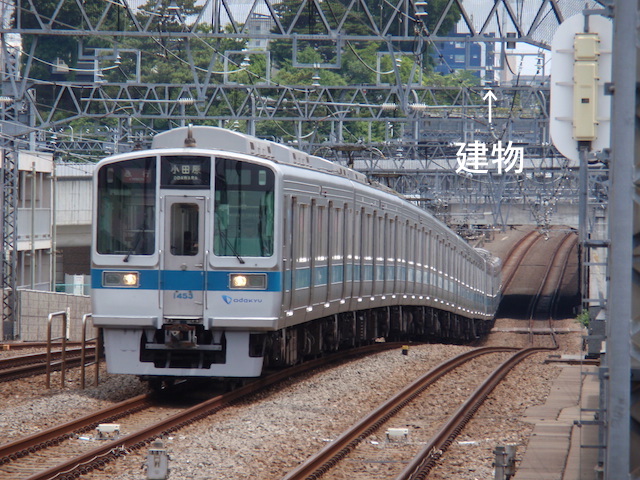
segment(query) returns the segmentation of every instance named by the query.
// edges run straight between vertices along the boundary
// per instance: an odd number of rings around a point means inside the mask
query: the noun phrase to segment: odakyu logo
[[[246,298],[242,297],[238,298],[234,298],[230,296],[226,295],[222,295],[222,298],[225,303],[229,305],[233,303],[241,303],[245,304],[252,303],[262,303],[263,301],[262,299]]]

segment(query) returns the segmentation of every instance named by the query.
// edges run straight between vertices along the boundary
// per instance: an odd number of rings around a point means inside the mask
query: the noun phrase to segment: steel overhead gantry
[[[497,97],[492,125],[487,125],[483,90],[469,85],[435,86],[423,82],[428,49],[437,50],[439,41],[482,42],[504,53],[513,41],[547,49],[558,24],[584,7],[584,0],[537,0],[533,1],[491,0],[480,2],[452,0],[429,10],[429,3],[412,0],[300,1],[255,0],[242,7],[232,0],[203,0],[193,9],[192,2],[72,0],[10,0],[2,3],[3,94],[18,101],[23,124],[10,135],[17,146],[24,145],[27,130],[32,145],[81,156],[90,148],[95,150],[92,158],[147,142],[156,131],[185,123],[211,123],[260,134],[267,129],[280,140],[312,152],[318,149],[368,144],[383,131],[385,158],[395,158],[395,170],[411,172],[411,162],[419,162],[426,172],[436,170],[434,186],[457,181],[455,173],[440,173],[434,161],[451,142],[512,137],[526,148],[540,152],[539,170],[562,168],[556,154],[549,152],[547,135],[548,87],[540,81],[492,86]],[[292,66],[309,73],[306,84],[286,85],[274,81],[271,52],[258,42],[269,42],[288,52]],[[335,85],[325,73],[339,70],[347,59],[374,73],[372,82],[360,85]],[[39,56],[39,45],[51,41],[74,45],[73,54],[50,59]],[[370,65],[354,54],[354,48],[375,42],[378,60]],[[488,194],[498,221],[505,190],[498,182]],[[109,127],[90,139],[78,124],[87,120]],[[189,78],[173,82],[166,71],[183,65]],[[449,36],[454,12],[461,36]],[[321,52],[321,59],[308,60],[307,49]],[[423,192],[425,187],[405,179],[405,184]],[[509,68],[502,54],[496,68]],[[262,20],[267,22],[267,29],[254,30]],[[534,183],[520,182],[526,190]]]
[[[428,2],[401,0],[394,2],[357,0],[353,2],[276,2],[257,0],[242,8],[230,0],[207,0],[199,3],[202,8],[189,10],[178,2],[137,2],[126,0],[114,2],[61,0],[38,2],[15,0],[16,23],[5,32],[18,34],[31,42],[24,44],[22,79],[36,76],[39,68],[51,70],[53,77],[38,85],[36,126],[43,130],[62,128],[77,118],[117,119],[118,136],[145,138],[154,133],[153,125],[169,118],[175,123],[227,119],[231,127],[237,122],[249,132],[254,131],[257,123],[278,122],[285,126],[282,138],[304,147],[315,142],[313,136],[306,141],[315,121],[330,125],[331,135],[326,141],[336,143],[357,141],[340,127],[359,121],[372,122],[386,121],[408,132],[425,124],[411,121],[417,112],[430,113],[450,94],[426,89],[420,80],[426,49],[442,41],[481,41],[496,45],[519,41],[547,49],[554,29],[563,19],[583,8],[583,0],[519,2],[496,0],[476,5],[458,0],[447,2],[440,11],[424,11]],[[293,66],[308,69],[315,79],[318,70],[339,69],[352,45],[377,42],[383,57],[393,60],[389,72],[378,72],[375,85],[353,86],[340,90],[324,81],[308,85],[279,85],[271,79],[270,55],[263,47],[236,49],[220,46],[231,38],[239,42],[260,41],[279,42],[289,50]],[[127,44],[152,44],[165,49],[165,57],[188,67],[192,82],[156,83],[147,73],[143,82],[142,70],[158,60]],[[57,37],[77,41],[79,51],[74,65],[67,59],[37,59],[38,43]],[[322,50],[322,61],[305,64],[303,52],[309,46]],[[452,12],[458,12],[460,37],[448,37]],[[256,18],[268,21],[269,28],[255,33]],[[403,61],[411,63],[410,72],[400,72]],[[358,32],[345,28],[350,22],[359,24]],[[247,64],[265,64],[264,68],[247,69]],[[207,59],[200,58],[198,48],[207,50]],[[132,116],[141,119],[143,124],[128,123]],[[223,105],[224,109],[215,112],[214,105]],[[364,65],[375,70],[380,65]],[[455,94],[449,101],[456,105]]]

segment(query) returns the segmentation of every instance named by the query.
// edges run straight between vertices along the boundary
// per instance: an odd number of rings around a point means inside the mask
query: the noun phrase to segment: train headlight
[[[229,279],[229,288],[234,289],[257,289],[262,290],[267,288],[267,279],[266,274],[246,274],[230,274]]]
[[[103,272],[103,279],[102,283],[103,287],[118,287],[133,288],[139,286],[139,272],[110,271],[108,272]]]
[[[244,288],[247,286],[248,280],[246,276],[244,275],[232,275],[231,278],[231,288]]]
[[[136,273],[128,273],[123,276],[123,282],[125,286],[137,286],[138,284],[138,274]]]

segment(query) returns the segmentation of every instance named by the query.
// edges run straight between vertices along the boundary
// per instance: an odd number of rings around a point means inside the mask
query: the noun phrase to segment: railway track
[[[540,332],[547,333],[553,337],[554,346],[556,342],[553,326],[553,315],[559,294],[559,289],[569,261],[569,256],[577,241],[575,233],[570,232],[564,234],[557,242],[557,246],[553,249],[553,253],[549,258],[547,265],[538,287],[529,304],[527,312],[529,333],[529,344],[534,345],[534,335]]]
[[[305,480],[318,479],[329,472],[352,452],[360,444],[439,379],[460,366],[480,356],[492,353],[513,352],[518,349],[507,347],[483,347],[460,355],[444,362],[402,390],[344,432],[339,437],[284,476],[282,480]],[[548,348],[529,348],[518,351],[505,361],[478,386],[465,402],[458,407],[426,445],[408,464],[406,468],[397,476],[396,480],[427,478],[428,473],[489,394],[515,365],[530,355]]]
[[[0,359],[0,381],[4,381],[46,373],[47,365],[47,353],[35,353],[31,354],[14,356]],[[81,363],[82,357],[82,349],[78,348],[66,350],[66,358],[65,363],[67,367],[77,366]],[[62,366],[62,351],[55,351],[51,353],[51,368],[58,371]],[[86,353],[85,362],[91,362],[95,361],[95,347],[86,347]]]
[[[456,411],[407,466],[396,478],[396,480],[418,480],[425,479],[438,460],[447,449],[491,392],[507,375],[516,365],[534,353],[554,349],[549,347],[533,347],[517,351],[491,374],[483,382]]]
[[[382,343],[343,352],[271,374],[230,392],[216,396],[205,401],[185,408],[178,408],[159,403],[151,395],[142,395],[68,423],[54,427],[34,435],[0,446],[0,478],[4,475],[15,480],[26,478],[30,480],[43,479],[70,479],[103,465],[107,462],[140,448],[159,436],[166,435],[216,412],[235,401],[292,376],[301,374],[329,363],[390,348],[400,348],[400,343]],[[87,433],[103,423],[112,423],[126,417],[127,429],[125,434],[113,439],[99,440],[92,439]],[[161,422],[156,419],[162,417]]]
[[[513,245],[507,254],[503,263],[502,273],[503,277],[502,284],[502,289],[503,293],[507,291],[513,280],[518,269],[527,255],[536,243],[543,237],[537,230],[532,230],[525,235]]]
[[[564,276],[572,259],[571,253],[576,244],[575,232],[559,229],[552,229],[544,236],[536,231],[531,231],[520,239],[511,249],[505,257],[503,269],[503,297],[497,317],[530,320],[532,315],[536,317],[547,315],[553,317],[558,308],[558,300],[562,292]],[[564,315],[570,314],[571,308],[569,304],[564,307]]]
[[[573,235],[573,237],[563,249],[563,255],[559,264],[559,270],[552,288],[552,294],[551,294],[549,311],[551,318],[557,318],[557,313],[559,304],[560,294],[566,272],[571,260],[571,252],[577,247],[578,241],[577,235]]]

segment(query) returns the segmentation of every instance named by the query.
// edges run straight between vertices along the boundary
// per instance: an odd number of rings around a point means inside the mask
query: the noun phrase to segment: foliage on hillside
[[[347,0],[324,0],[321,13],[312,1],[284,0],[274,4],[281,25],[295,34],[323,35],[337,30],[353,38],[340,44],[334,40],[298,41],[296,45],[290,40],[274,40],[269,43],[271,81],[280,85],[301,86],[320,85],[335,86],[409,83],[438,86],[473,84],[476,78],[467,72],[444,76],[432,73],[429,42],[424,41],[448,4],[448,0],[430,0],[427,7],[429,15],[414,19],[396,14],[395,7],[385,0],[371,0],[344,16],[351,2]],[[206,85],[233,82],[239,85],[263,83],[267,74],[266,55],[246,53],[247,41],[233,37],[232,27],[227,25],[228,38],[213,39],[198,35],[143,37],[124,36],[111,38],[96,36],[23,35],[23,51],[33,55],[22,55],[22,62],[33,61],[30,72],[43,105],[52,104],[57,94],[56,80],[79,80],[93,72],[105,81],[102,91],[118,99],[119,85],[138,79],[144,83],[172,86],[181,85]],[[88,16],[83,16],[75,2],[64,2],[62,11],[56,12],[57,0],[39,0],[37,12],[54,19],[53,29],[84,29],[88,23],[101,26],[101,30],[132,31],[137,23],[157,32],[181,32],[201,11],[195,0],[160,0],[157,8],[158,0],[150,0],[135,11],[135,18],[114,2],[112,7],[105,9],[103,0],[82,0]],[[385,123],[352,122],[344,126],[344,141],[356,142],[369,137],[379,141],[385,138]],[[293,136],[292,126],[283,121],[271,120],[256,124],[256,134],[276,138]],[[40,29],[43,18],[37,18],[30,10],[20,10],[21,28]],[[460,18],[460,11],[453,5],[439,27],[438,33],[449,32]],[[414,40],[393,43],[383,31],[398,33],[409,31],[407,21],[414,36]],[[98,59],[98,72],[77,69],[82,65],[82,56]],[[212,102],[206,115],[227,115],[223,102]],[[330,122],[310,126],[322,138],[329,138]],[[65,118],[65,106],[72,98],[59,98],[58,120]],[[170,127],[172,119],[159,119],[152,125],[158,130]],[[115,126],[115,120],[102,118],[95,122],[103,126]],[[75,128],[86,128],[88,121],[77,119],[70,124]],[[245,102],[247,93],[239,90],[232,101]],[[200,23],[196,31],[206,33],[211,31],[211,24]],[[69,68],[63,75],[53,67],[58,64]],[[369,36],[368,41],[359,41],[358,36]],[[174,88],[176,99],[180,92]],[[390,25],[388,18],[396,18]],[[139,66],[137,52],[141,52]]]

